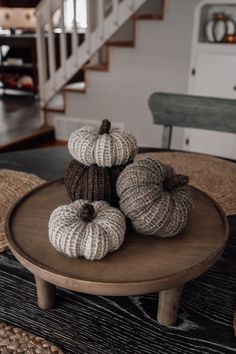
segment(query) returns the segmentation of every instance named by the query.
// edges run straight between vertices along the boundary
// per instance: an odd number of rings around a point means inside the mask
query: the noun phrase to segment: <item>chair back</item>
[[[166,149],[170,149],[172,130],[172,126],[191,128],[205,129],[225,132],[236,133],[236,100],[207,97],[195,96],[179,94],[165,93],[158,92],[152,94],[149,99],[149,105],[153,118],[154,124],[159,124],[164,126],[162,138],[162,148]]]

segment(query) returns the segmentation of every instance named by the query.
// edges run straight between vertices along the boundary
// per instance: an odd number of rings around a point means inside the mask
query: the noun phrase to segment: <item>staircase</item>
[[[76,58],[76,65],[73,67],[72,63],[73,51],[75,47],[73,40],[74,33],[69,33],[60,29],[58,32],[58,26],[62,25],[61,17],[62,9],[62,3],[60,3],[60,7],[56,9],[55,3],[50,5],[52,9],[53,17],[51,25],[52,29],[49,31],[49,23],[44,21],[40,16],[45,0],[42,2],[37,10],[38,28],[38,34],[41,30],[41,35],[38,35],[38,46],[39,57],[45,58],[39,53],[45,53],[46,59],[42,68],[42,59],[39,64],[41,81],[41,105],[42,117],[47,125],[55,126],[57,140],[61,140],[66,141],[72,131],[79,128],[83,125],[98,125],[100,120],[106,115],[112,122],[113,127],[126,127],[131,130],[133,130],[129,122],[122,122],[119,118],[114,120],[112,116],[112,112],[98,114],[94,114],[85,109],[88,113],[87,115],[80,111],[80,101],[83,97],[86,101],[91,102],[90,94],[92,90],[91,89],[99,86],[99,91],[101,92],[99,81],[101,82],[109,76],[113,81],[111,85],[115,85],[115,79],[112,74],[115,68],[114,63],[117,51],[121,53],[127,51],[133,53],[136,57],[136,44],[138,43],[140,35],[140,25],[149,23],[158,31],[156,24],[162,22],[164,10],[164,0],[148,0],[144,1],[136,0],[129,1],[125,0],[116,2],[112,0],[95,1],[91,1],[90,5],[97,4],[96,10],[99,10],[98,3],[103,7],[104,21],[111,21],[110,17],[119,19],[117,26],[117,21],[109,26],[103,24],[103,29],[111,29],[109,38],[108,34],[103,36],[103,41],[100,40],[100,47],[94,46],[95,50],[90,52],[90,57],[81,68],[78,65],[80,59]],[[86,40],[86,33],[77,30],[77,43],[81,43],[75,51],[79,55],[85,52],[81,50]],[[57,42],[51,48],[56,48],[57,52],[53,54],[54,58],[51,64],[49,56],[50,50],[50,42],[49,38],[50,32],[53,36],[52,43]],[[66,53],[67,60],[72,65],[67,64],[63,70],[59,64],[63,63],[62,56],[62,48],[67,48]],[[61,70],[66,71],[65,82],[61,81],[61,85],[58,84],[61,77]],[[92,37],[97,35],[98,28],[94,29],[94,18],[93,21],[93,30],[90,36],[90,43]],[[58,75],[58,79],[50,79],[50,69],[54,76]],[[126,64],[125,71],[132,63],[132,58]],[[102,100],[106,102],[106,96],[99,102],[104,106]],[[145,109],[147,109],[147,100],[144,96],[145,104]],[[63,46],[63,31],[66,43]],[[42,40],[44,49],[39,49],[41,45]],[[56,74],[52,69],[53,65],[56,69]],[[116,17],[113,11],[117,11]],[[45,10],[48,15],[49,9]],[[54,90],[51,89],[54,83]],[[59,55],[59,60],[55,59]],[[96,106],[92,107],[96,110]],[[87,29],[91,27],[90,24]],[[108,92],[111,91],[109,87]]]
[[[191,74],[191,52],[194,11],[198,0],[147,0],[115,32],[90,58],[77,73],[78,77],[70,79],[53,98],[44,105],[44,118],[46,123],[55,127],[56,136],[58,140],[66,140],[72,130],[77,129],[82,125],[98,125],[102,119],[107,118],[111,120],[113,126],[119,125],[131,130],[136,136],[141,147],[157,147],[161,146],[162,127],[152,124],[152,119],[148,106],[148,98],[152,92],[173,92],[187,95],[189,78]],[[183,129],[175,128],[173,132],[172,149],[183,149],[185,142]]]
[[[79,11],[79,0],[73,0],[72,4],[73,12],[73,25],[70,31],[66,31],[65,20],[65,4],[67,0],[43,0],[36,9],[37,25],[37,39],[38,65],[40,84],[40,92],[41,108],[45,108],[58,91],[62,89],[75,74],[89,62],[94,55],[126,22],[147,0],[86,0],[87,16],[87,28],[82,32],[79,27],[77,19],[77,11]]]

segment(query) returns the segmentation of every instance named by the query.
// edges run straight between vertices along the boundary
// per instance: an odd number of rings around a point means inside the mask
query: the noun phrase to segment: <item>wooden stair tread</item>
[[[128,41],[108,41],[106,45],[109,46],[125,47],[134,47],[135,45],[135,44],[134,40],[130,40]]]
[[[132,17],[136,20],[163,20],[163,15],[161,14],[154,15],[152,14],[141,14],[139,15],[135,15]]]
[[[105,71],[105,72],[109,71],[109,67],[108,63],[104,64],[90,65],[85,66],[86,71],[87,70],[96,71]]]
[[[73,83],[65,86],[63,89],[63,91],[69,92],[73,92],[86,93],[86,83],[84,82],[76,82],[78,83]]]

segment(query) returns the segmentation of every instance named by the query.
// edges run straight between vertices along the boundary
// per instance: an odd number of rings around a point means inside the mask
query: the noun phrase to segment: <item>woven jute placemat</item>
[[[190,185],[196,187],[205,192],[218,202],[224,210],[227,215],[231,215],[236,214],[236,163],[235,163],[218,158],[207,155],[181,152],[168,152],[163,152],[147,153],[138,155],[136,159],[141,159],[147,156],[157,159],[166,164],[172,165],[177,173],[188,175],[190,178]]]
[[[4,230],[6,217],[10,209],[14,204],[17,200],[37,186],[45,182],[44,180],[34,175],[28,173],[15,171],[14,170],[0,169],[0,253],[8,249],[7,243]]]
[[[0,353],[5,354],[53,354],[51,353],[58,354],[64,354],[61,350],[52,343],[42,338],[24,330],[23,329],[11,326],[4,323],[0,323]]]

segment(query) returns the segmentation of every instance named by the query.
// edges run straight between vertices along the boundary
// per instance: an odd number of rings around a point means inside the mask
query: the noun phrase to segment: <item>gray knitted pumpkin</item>
[[[172,167],[168,165],[163,164],[157,160],[149,158],[134,162],[126,167],[120,175],[117,182],[117,193],[120,199],[120,208],[131,221],[133,226],[139,233],[161,237],[172,237],[179,233],[185,226],[189,215],[193,208],[193,204],[190,193],[190,188],[187,186],[188,182],[188,177],[180,175],[176,175]]]
[[[114,165],[121,165],[133,160],[137,152],[137,143],[135,137],[125,129],[115,128],[110,130],[110,122],[107,120],[103,120],[100,129],[87,126],[73,132],[70,137],[68,142],[68,146],[70,153],[73,157],[76,160],[82,164],[88,166],[95,164],[102,167],[110,167]]]
[[[87,260],[102,259],[108,252],[113,252],[119,248],[123,242],[126,228],[125,216],[117,209],[110,207],[108,203],[104,201],[98,201],[91,203],[82,200],[78,200],[70,204],[60,206],[53,211],[49,220],[49,239],[52,245],[59,251],[71,257],[75,257],[84,256]]]

